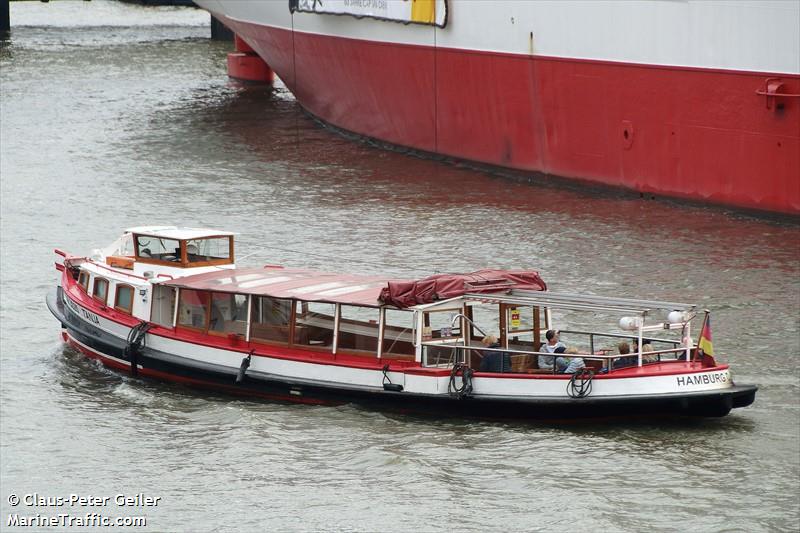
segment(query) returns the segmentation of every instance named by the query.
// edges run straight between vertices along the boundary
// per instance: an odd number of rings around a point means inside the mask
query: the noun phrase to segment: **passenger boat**
[[[295,402],[329,404],[353,402],[412,412],[504,418],[560,418],[644,415],[720,416],[754,401],[757,386],[734,384],[728,365],[716,363],[710,343],[710,323],[706,315],[699,344],[692,342],[691,329],[697,308],[689,304],[550,292],[537,271],[484,270],[467,274],[442,274],[418,280],[335,274],[275,266],[236,268],[234,260],[234,235],[223,231],[168,227],[129,228],[115,243],[81,258],[56,249],[60,283],[47,297],[48,307],[61,324],[64,342],[116,371],[228,393]],[[561,355],[552,340],[560,327],[560,338],[571,348]],[[617,353],[617,343],[634,345],[630,353]],[[571,373],[564,373],[564,363],[573,363]]]
[[[262,58],[310,114],[337,128],[389,144],[502,170],[511,169],[522,178],[553,181],[554,177],[628,189],[647,196],[664,196],[791,215],[800,215],[800,28],[800,0],[677,1],[405,0],[262,0],[240,1],[195,0],[237,34],[237,52],[228,57],[229,75],[242,78],[241,62]]]

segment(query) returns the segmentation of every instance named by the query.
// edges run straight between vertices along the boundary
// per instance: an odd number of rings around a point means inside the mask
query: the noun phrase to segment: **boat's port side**
[[[65,341],[111,367],[131,374],[271,398],[323,402],[364,400],[451,409],[458,412],[483,413],[488,409],[510,409],[508,414],[580,416],[635,408],[691,414],[720,414],[751,402],[756,389],[734,385],[727,365],[716,364],[711,347],[709,314],[705,315],[698,344],[691,341],[691,322],[698,313],[692,304],[553,293],[535,271],[485,270],[469,274],[438,275],[415,281],[325,273],[280,267],[234,268],[231,233],[170,227],[145,227],[128,230],[119,241],[89,257],[74,257],[60,251],[61,288],[47,299],[49,307],[65,329]]]
[[[450,372],[444,369],[418,367],[405,369],[406,383],[410,385],[417,379],[426,392],[416,393],[410,391],[392,392],[373,387],[355,386],[349,383],[248,371],[245,379],[237,383],[235,369],[229,365],[219,365],[169,354],[147,347],[137,363],[140,376],[179,383],[188,386],[272,400],[331,405],[351,401],[362,402],[398,410],[440,415],[463,415],[499,418],[566,418],[604,416],[628,416],[662,414],[723,416],[733,407],[743,407],[753,402],[755,387],[738,387],[717,391],[699,391],[680,394],[640,394],[635,396],[589,397],[577,401],[562,394],[555,397],[541,397],[498,395],[481,395],[463,398],[455,395],[436,393],[447,388]],[[72,309],[65,306],[54,291],[48,299],[48,305],[66,326],[65,337],[68,343],[89,357],[97,359],[107,366],[127,372],[130,364],[125,358],[123,343],[114,337],[92,329],[77,317],[69,318]],[[564,381],[551,377],[550,381],[563,385]],[[390,372],[389,376],[397,380],[397,372]]]
[[[62,267],[62,287],[47,302],[65,329],[65,339],[77,349],[111,367],[137,375],[265,398],[324,402],[363,401],[451,410],[459,413],[486,414],[492,409],[509,410],[492,416],[591,416],[641,409],[693,415],[726,414],[731,408],[750,404],[755,390],[734,385],[728,367],[717,362],[688,339],[695,307],[687,304],[563,294],[539,290],[515,289],[503,281],[481,279],[468,284],[453,297],[398,308],[381,300],[387,279],[336,275],[275,267],[210,271],[172,279],[152,277],[132,281],[127,266],[101,266],[95,260],[67,258]],[[565,314],[583,312],[619,322],[615,331],[583,328],[588,322],[573,318],[573,329],[555,330],[555,317]],[[418,284],[430,291],[427,279],[412,283],[398,282],[402,292]],[[440,280],[439,292],[445,295],[453,279]],[[517,272],[508,279],[533,281]],[[543,288],[538,282],[518,286]]]

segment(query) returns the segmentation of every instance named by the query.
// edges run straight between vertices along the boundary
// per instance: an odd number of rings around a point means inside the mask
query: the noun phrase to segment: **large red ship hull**
[[[723,205],[793,215],[800,215],[800,97],[800,76],[793,74],[652,65],[480,51],[373,41],[310,33],[235,20],[217,14],[274,69],[304,108],[327,123],[358,134],[418,150],[515,170],[575,179],[647,193]],[[775,77],[780,84],[777,96],[759,95]]]

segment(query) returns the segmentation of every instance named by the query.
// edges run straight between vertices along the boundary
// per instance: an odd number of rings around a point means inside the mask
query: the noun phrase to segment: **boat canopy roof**
[[[530,270],[513,270],[486,269],[466,274],[439,274],[415,281],[390,281],[380,295],[381,301],[402,308],[414,306],[452,298],[469,293],[489,294],[494,293],[507,293],[512,290],[546,291],[547,287],[538,272]]]
[[[276,267],[257,267],[205,273],[183,277],[161,283],[161,285],[185,289],[213,291],[264,296],[286,299],[294,298],[303,300],[375,307],[380,307],[379,295],[390,280],[385,277],[327,273],[301,269],[292,269]]]
[[[302,269],[290,269],[278,267],[257,267],[210,272],[164,281],[161,285],[185,289],[257,295],[285,299],[293,298],[302,300],[374,307],[387,305],[403,308],[439,301],[470,293],[488,294],[501,292],[507,293],[513,289],[543,290],[547,287],[535,271],[484,270],[468,274],[442,274],[416,281],[392,279],[380,276],[370,276],[320,272]]]
[[[232,232],[203,228],[188,228],[172,226],[142,226],[126,229],[126,233],[130,233],[177,240],[185,240],[206,238],[210,237],[231,236],[236,235]]]
[[[696,310],[697,305],[689,303],[599,296],[589,294],[563,293],[548,291],[534,291],[513,289],[503,294],[491,294],[469,293],[443,301],[423,306],[426,310],[431,310],[441,305],[445,307],[459,300],[475,300],[487,303],[499,303],[524,306],[536,306],[563,309],[594,311],[621,312],[640,314],[645,314],[655,311],[671,311],[692,312]]]

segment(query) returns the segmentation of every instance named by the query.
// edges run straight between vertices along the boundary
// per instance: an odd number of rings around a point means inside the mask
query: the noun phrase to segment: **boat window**
[[[106,279],[97,277],[94,281],[92,294],[94,298],[100,301],[105,304],[107,302],[108,294],[108,282]]]
[[[446,339],[460,336],[460,320],[456,320],[455,325],[453,325],[453,317],[462,312],[460,308],[452,308],[433,311],[425,313],[424,319],[423,340],[440,339]]]
[[[145,259],[154,259],[172,262],[181,262],[180,242],[177,240],[161,238],[144,235],[136,235],[137,253],[137,257]]]
[[[335,305],[327,303],[296,301],[295,332],[293,342],[296,344],[317,347],[332,347],[334,327]]]
[[[395,355],[415,355],[415,350],[413,343],[412,335],[413,321],[413,313],[409,311],[386,309],[385,314],[384,336],[382,354],[385,357]]]
[[[131,315],[133,302],[134,288],[129,285],[117,285],[115,297],[115,309]]]
[[[453,364],[459,353],[449,346],[459,339],[461,334],[461,320],[456,320],[453,326],[453,318],[463,311],[460,307],[426,312],[423,315],[422,342],[439,341],[447,341],[447,345],[435,346],[426,346],[423,353],[424,363],[428,366],[445,366]]]
[[[339,326],[337,349],[349,350],[366,351],[376,354],[378,343],[379,309],[368,307],[342,305]]]
[[[210,296],[209,292],[186,289],[182,289],[180,292],[177,325],[182,327],[205,330],[207,326],[209,312]]]
[[[232,333],[244,335],[246,331],[247,317],[247,296],[240,294],[236,294],[216,292],[211,292],[209,332],[229,334]]]
[[[292,301],[267,297],[252,297],[251,326],[251,340],[266,341],[288,344],[289,338],[289,330],[291,319]]]
[[[88,292],[89,279],[90,277],[88,272],[81,270],[78,279],[78,284],[82,287],[84,291]]]
[[[151,321],[165,327],[172,328],[173,324],[176,288],[156,285],[153,288],[153,299],[152,306]]]
[[[480,331],[500,337],[500,306],[496,303],[485,303],[471,302],[467,307],[467,313],[470,317],[472,321],[469,332],[471,339],[480,339],[485,335]]]
[[[189,263],[223,260],[229,260],[231,254],[230,243],[230,237],[216,237],[214,238],[196,239],[188,240],[186,244],[187,259]]]

